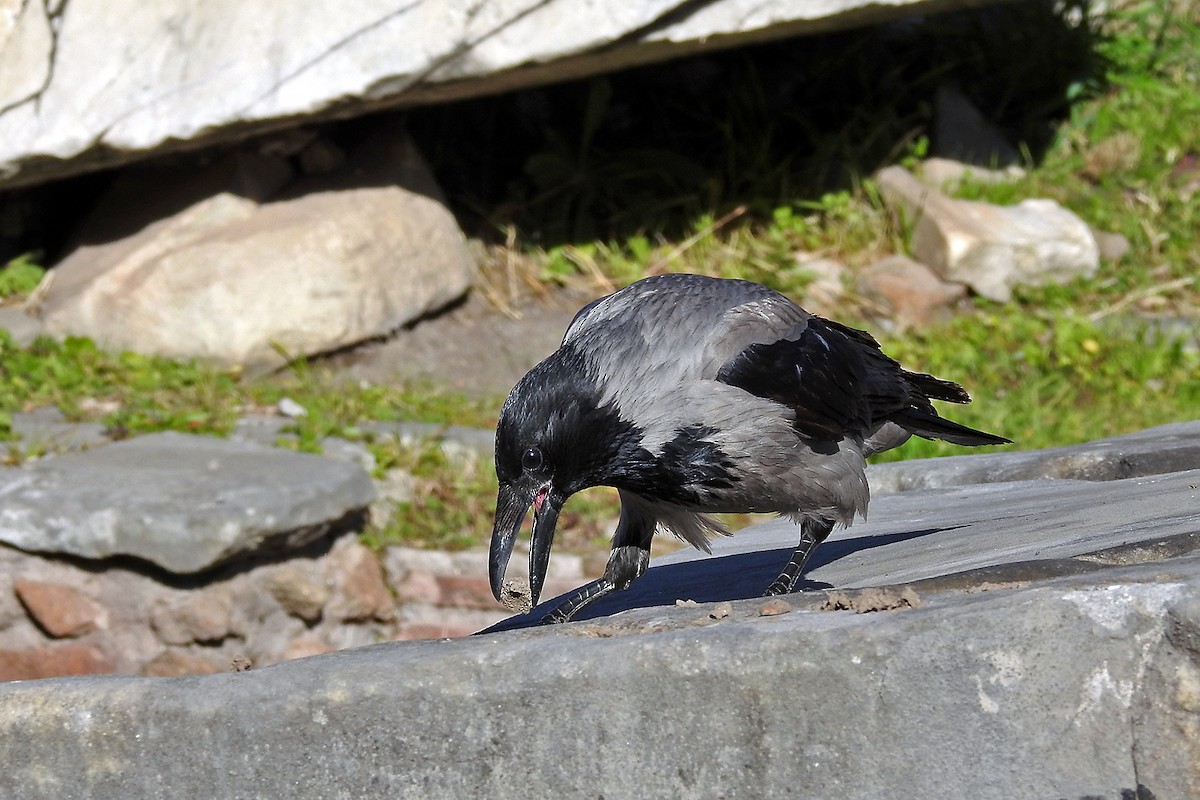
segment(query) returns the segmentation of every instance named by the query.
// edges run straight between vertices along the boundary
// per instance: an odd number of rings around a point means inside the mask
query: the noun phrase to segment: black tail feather
[[[938,378],[928,374],[911,372],[907,370],[902,370],[903,377],[912,389],[931,400],[939,400],[961,404],[969,403],[972,399],[963,387],[956,383]]]
[[[910,408],[891,416],[892,421],[915,435],[928,439],[937,439],[964,446],[997,445],[1011,443],[1010,439],[974,429],[941,417],[935,413],[915,408]],[[950,399],[939,397],[935,399]]]

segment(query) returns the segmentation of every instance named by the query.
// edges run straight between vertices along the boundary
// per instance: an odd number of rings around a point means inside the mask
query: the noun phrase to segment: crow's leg
[[[553,624],[570,621],[576,613],[593,602],[614,591],[623,590],[644,573],[649,563],[649,550],[638,546],[623,546],[612,549],[604,576],[577,589],[552,610],[542,619],[541,624]]]
[[[805,517],[800,524],[800,542],[786,565],[778,577],[774,579],[764,592],[764,596],[770,596],[791,593],[803,572],[806,565],[818,545],[826,539],[832,530],[834,522],[817,517]]]

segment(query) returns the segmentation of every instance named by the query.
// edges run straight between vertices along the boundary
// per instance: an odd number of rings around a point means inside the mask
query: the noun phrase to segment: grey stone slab
[[[65,554],[89,559],[128,556],[147,561],[173,573],[193,573],[254,553],[301,546],[326,532],[330,525],[368,506],[374,495],[370,476],[357,464],[246,443],[172,433],[158,433],[112,444],[95,450],[41,460],[25,467],[0,469],[0,541],[27,551]]]
[[[1104,482],[1048,480],[968,485],[936,490],[914,491],[877,498],[870,507],[870,518],[835,533],[816,550],[801,588],[853,588],[907,583],[976,569],[1023,562],[1068,559],[1108,548],[1200,531],[1200,469],[1183,472]],[[757,597],[784,566],[798,541],[797,526],[782,518],[752,526],[712,542],[712,555],[687,548],[655,560],[646,574],[627,589],[600,600],[580,613],[580,619],[598,618],[638,607],[672,605],[678,600],[709,602]],[[499,624],[498,629],[535,624],[556,601],[551,598],[529,613]]]
[[[1196,469],[1200,469],[1200,421],[1188,421],[1163,425],[1128,434],[1075,445],[1045,449],[955,456],[872,465],[867,472],[873,496],[914,489],[947,487],[967,484],[1052,478],[1069,478],[1093,481],[1104,481]]]
[[[641,610],[615,619],[441,642],[394,643],[305,659],[261,670],[195,678],[75,678],[0,685],[0,735],[6,748],[0,795],[31,800],[68,797],[117,798],[197,795],[234,798],[623,797],[668,798],[832,798],[945,797],[978,799],[1188,797],[1200,776],[1200,754],[1193,706],[1200,637],[1200,565],[1196,556],[1107,571],[1102,581],[1079,575],[1024,588],[922,594],[915,609],[873,613],[798,611],[759,617],[754,600],[734,603],[724,620],[711,619],[712,607]]]

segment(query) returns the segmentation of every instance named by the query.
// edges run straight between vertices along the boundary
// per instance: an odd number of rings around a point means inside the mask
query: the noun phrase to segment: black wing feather
[[[868,351],[863,342],[848,336],[836,327],[819,318],[812,318],[797,338],[751,345],[721,367],[716,379],[792,409],[796,416],[795,427],[807,440],[838,440],[849,430],[867,430],[874,416],[868,400],[869,376],[864,351]]]
[[[943,420],[932,407],[931,399],[960,403],[971,401],[960,385],[921,373],[909,372],[884,353],[871,334],[814,316],[796,338],[750,345],[720,368],[716,379],[790,408],[795,416],[794,426],[800,436],[811,441],[835,441],[848,434],[867,434],[885,421],[892,421],[918,435],[966,444],[999,444],[1008,440]]]

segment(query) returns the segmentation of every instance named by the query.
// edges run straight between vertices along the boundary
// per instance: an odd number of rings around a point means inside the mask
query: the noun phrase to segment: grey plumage
[[[941,418],[929,400],[965,403],[971,399],[958,384],[902,369],[868,334],[810,314],[784,296],[756,283],[678,274],[645,279],[583,307],[569,326],[559,349],[531,371],[515,386],[503,407],[497,431],[496,464],[500,487],[489,574],[497,598],[517,530],[531,505],[536,509],[530,558],[531,591],[537,604],[559,509],[569,495],[595,484],[619,489],[623,509],[606,575],[568,598],[550,618],[561,622],[604,593],[628,586],[648,565],[650,540],[660,526],[704,551],[711,535],[726,532],[707,512],[771,512],[789,515],[801,525],[801,545],[769,593],[791,591],[807,559],[836,523],[847,525],[866,512],[869,495],[865,457],[902,444],[912,434],[966,445],[997,444],[1009,441]]]

